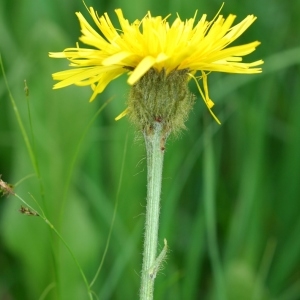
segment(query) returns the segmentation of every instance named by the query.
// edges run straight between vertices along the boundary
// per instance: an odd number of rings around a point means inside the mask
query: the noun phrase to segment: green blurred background
[[[169,139],[166,152],[161,209],[160,250],[166,237],[170,248],[167,261],[156,281],[155,299],[259,299],[300,300],[300,76],[299,72],[300,56],[299,27],[300,1],[282,1],[276,0],[246,1],[230,0],[225,3],[222,14],[236,13],[239,22],[250,13],[259,17],[236,44],[258,40],[263,44],[244,61],[264,60],[263,73],[258,75],[211,74],[209,78],[210,94],[216,104],[214,111],[222,122],[222,126],[217,125],[205,107],[193,83],[189,86],[198,97],[187,125],[188,129],[178,137]],[[143,141],[125,118],[115,123],[114,118],[124,109],[129,88],[126,84],[126,75],[114,81],[93,103],[88,104],[91,89],[72,86],[61,90],[52,90],[53,82],[50,74],[67,68],[67,61],[48,58],[48,51],[61,51],[65,48],[74,46],[80,34],[75,11],[81,11],[90,21],[88,13],[80,0],[0,0],[0,49],[9,84],[31,142],[35,147],[44,189],[44,198],[36,175],[29,177],[15,188],[16,193],[37,208],[30,194],[38,201],[71,248],[83,269],[88,281],[92,280],[103,255],[116,200],[124,151],[126,150],[118,209],[106,258],[99,276],[93,288],[99,299],[138,299],[146,189],[146,168]],[[16,197],[0,197],[0,300],[69,299],[88,299],[83,279],[69,253],[41,218],[24,216],[19,211],[21,203]],[[4,181],[14,183],[35,172],[32,165],[1,74],[0,79],[0,172]],[[99,13],[108,12],[117,27],[114,9],[120,7],[130,21],[143,17],[149,9],[153,15],[179,14],[183,19],[192,17],[197,9],[199,15],[206,13],[211,21],[223,1],[156,0],[148,1],[131,0],[123,1],[86,0],[87,6],[93,6]],[[75,152],[86,127],[102,104],[113,95],[113,99],[95,121],[85,136],[73,169],[69,169]],[[34,144],[30,132],[30,123],[24,89],[24,78],[28,83],[31,120],[34,134]],[[72,175],[67,195],[65,192],[70,171]]]

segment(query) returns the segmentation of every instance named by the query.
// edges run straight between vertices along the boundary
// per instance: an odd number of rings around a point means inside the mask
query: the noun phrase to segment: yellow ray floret
[[[163,68],[167,74],[175,70],[188,70],[192,76],[199,71],[203,76],[193,78],[202,78],[204,93],[200,92],[210,111],[211,107],[209,103],[207,79],[207,74],[213,71],[218,72],[249,74],[254,74],[262,71],[259,65],[263,64],[262,60],[247,63],[242,61],[243,57],[253,52],[260,43],[256,41],[236,46],[230,46],[257,18],[251,14],[237,24],[232,26],[236,16],[230,14],[226,19],[218,13],[212,21],[207,21],[205,14],[196,23],[196,13],[193,18],[182,21],[178,15],[172,23],[167,22],[168,18],[153,17],[149,11],[142,20],[136,20],[132,23],[125,19],[121,9],[115,9],[120,25],[120,29],[116,29],[106,12],[103,16],[99,16],[91,6],[88,10],[97,27],[97,31],[88,23],[81,13],[76,13],[80,23],[82,35],[79,40],[89,47],[85,48],[77,47],[66,49],[62,52],[55,53],[51,52],[49,56],[55,58],[65,58],[69,60],[71,69],[53,74],[53,79],[59,81],[53,88],[61,88],[73,84],[82,86],[90,85],[93,90],[91,101],[113,80],[124,73],[129,73],[128,84],[133,85],[146,73],[152,68],[160,72]]]

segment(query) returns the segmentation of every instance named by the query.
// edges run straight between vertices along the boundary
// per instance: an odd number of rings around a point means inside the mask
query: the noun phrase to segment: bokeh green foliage
[[[261,75],[243,75],[213,74],[209,76],[210,95],[216,104],[214,111],[222,122],[221,126],[217,125],[205,107],[192,83],[191,88],[197,98],[185,131],[178,137],[169,139],[166,150],[161,209],[160,248],[165,237],[170,247],[167,261],[156,282],[155,299],[223,299],[225,288],[228,300],[243,299],[268,299],[293,300],[300,299],[300,187],[299,183],[300,173],[300,84],[299,1],[244,1],[232,0],[225,3],[222,14],[236,13],[238,22],[251,13],[259,18],[240,39],[240,43],[258,40],[263,44],[246,60],[265,59]],[[92,103],[87,103],[91,93],[89,88],[71,87],[53,91],[51,73],[67,68],[67,62],[47,58],[48,51],[60,51],[75,44],[80,33],[75,11],[88,15],[81,1],[45,0],[41,1],[25,0],[15,1],[5,0],[0,2],[0,49],[9,84],[39,162],[44,190],[44,198],[36,176],[28,178],[16,187],[16,192],[36,207],[30,194],[41,204],[51,222],[57,226],[79,261],[89,281],[93,278],[103,254],[116,199],[126,138],[129,137],[117,214],[107,255],[101,272],[93,288],[99,299],[137,299],[139,287],[146,188],[145,152],[142,139],[126,118],[115,123],[114,118],[124,109],[129,89],[124,76],[115,81]],[[18,212],[21,203],[15,197],[0,198],[0,299],[39,299],[47,289],[51,289],[44,299],[87,299],[86,290],[79,272],[69,253],[41,218],[24,216]],[[0,81],[0,173],[5,181],[14,183],[34,172],[1,74]],[[199,15],[206,12],[211,20],[222,1],[90,1],[86,5],[92,5],[101,14],[106,11],[115,20],[114,9],[120,7],[130,21],[144,16],[149,9],[153,15],[179,14],[184,19],[192,16],[197,8]],[[68,193],[65,192],[74,153],[85,128],[101,105],[111,97],[115,97],[96,120],[86,135],[73,169]],[[24,88],[24,78],[28,83],[31,118],[34,134],[34,144],[30,131],[30,125]],[[214,244],[217,233],[217,253]]]

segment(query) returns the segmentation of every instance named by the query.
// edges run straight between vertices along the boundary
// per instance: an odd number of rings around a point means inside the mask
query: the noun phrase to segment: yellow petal
[[[120,120],[122,118],[127,115],[128,111],[128,108],[126,108],[123,112],[116,117],[115,120],[116,121]]]
[[[127,81],[128,83],[128,84],[132,85],[138,81],[154,64],[156,61],[153,57],[149,56],[147,56],[142,60],[134,70],[130,76]]]

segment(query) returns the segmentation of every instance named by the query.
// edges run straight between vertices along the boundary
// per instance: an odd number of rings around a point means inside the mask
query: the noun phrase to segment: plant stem
[[[158,236],[160,201],[162,174],[164,151],[164,146],[165,136],[163,132],[163,125],[159,122],[153,122],[153,132],[151,129],[151,133],[145,132],[144,134],[147,156],[147,201],[146,210],[145,231],[144,242],[143,261],[141,279],[140,300],[149,300],[153,299],[154,283],[155,277],[163,258],[156,259]],[[165,249],[164,253],[166,253],[166,241],[165,244]]]

